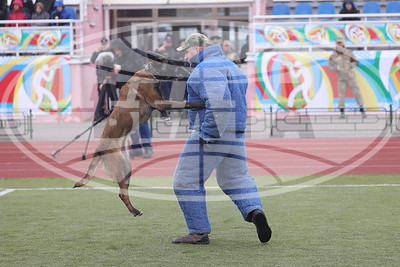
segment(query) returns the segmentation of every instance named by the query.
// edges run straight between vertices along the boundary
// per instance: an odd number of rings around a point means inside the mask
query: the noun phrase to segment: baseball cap
[[[164,41],[171,42],[172,42],[172,36],[169,34],[168,34],[164,37]]]
[[[344,38],[339,36],[339,37],[336,38],[336,42],[338,43],[339,42],[344,43]]]
[[[194,33],[189,36],[186,39],[183,45],[179,47],[175,50],[180,51],[181,51],[185,50],[190,47],[199,46],[203,47],[211,45],[210,44],[209,40],[205,35],[198,33]]]

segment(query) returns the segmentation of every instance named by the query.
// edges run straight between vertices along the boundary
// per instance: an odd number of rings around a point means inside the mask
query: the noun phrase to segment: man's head
[[[22,10],[23,6],[23,2],[21,0],[18,0],[14,1],[14,2],[12,7],[13,11],[17,11]]]
[[[340,36],[336,38],[336,44],[337,46],[344,47],[344,44],[345,42],[343,37]]]
[[[43,12],[44,8],[44,6],[42,2],[36,2],[35,5],[35,13],[40,14]]]
[[[164,47],[172,47],[173,44],[172,37],[170,34],[167,34],[164,39],[163,43]]]
[[[188,60],[201,51],[206,47],[210,46],[210,44],[209,40],[205,35],[198,33],[194,33],[187,37],[183,45],[177,48],[177,51],[184,51],[185,53],[184,60]]]
[[[232,50],[232,45],[231,41],[227,40],[224,40],[222,44],[222,48],[224,52],[231,52]]]
[[[57,0],[56,2],[55,0],[54,6],[58,12],[62,12],[63,8],[64,10],[64,5],[63,1]]]
[[[215,35],[211,37],[210,38],[211,44],[214,45],[221,45],[222,43],[222,38],[219,36]]]

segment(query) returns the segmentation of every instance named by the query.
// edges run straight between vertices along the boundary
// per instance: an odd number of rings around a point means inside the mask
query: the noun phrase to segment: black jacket
[[[146,63],[146,58],[136,53],[120,39],[116,39],[111,41],[109,49],[114,52],[115,57],[114,62],[116,64],[121,65],[121,72],[117,74],[116,81],[119,83],[124,83],[128,81],[132,77],[134,73],[144,68],[144,64]],[[118,57],[115,53],[114,49],[118,49],[122,51],[122,56]]]

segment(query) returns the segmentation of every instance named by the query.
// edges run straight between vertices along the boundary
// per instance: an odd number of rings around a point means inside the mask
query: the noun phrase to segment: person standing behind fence
[[[98,58],[99,54],[107,50],[109,45],[108,39],[104,37],[100,41],[100,45],[97,49],[97,50],[92,53],[90,60],[90,62],[94,64],[96,63],[96,59]],[[106,76],[110,76],[110,74],[108,70],[104,70],[103,66],[100,66],[96,64],[97,88],[98,93],[100,93],[100,86],[101,84],[104,80]]]
[[[237,64],[239,64],[240,63],[240,59],[238,53],[237,54],[234,50],[233,52],[232,42],[228,40],[224,40],[222,43],[223,54],[224,54],[226,58],[232,61]]]
[[[172,239],[172,243],[201,244],[206,244],[210,243],[208,235],[211,231],[211,226],[207,215],[205,183],[215,169],[218,184],[225,194],[229,196],[236,205],[245,221],[255,223],[259,239],[262,243],[270,241],[272,232],[267,222],[262,206],[257,187],[252,176],[248,174],[245,141],[246,115],[247,110],[246,95],[248,80],[245,74],[232,62],[225,58],[220,45],[211,45],[207,37],[199,32],[189,36],[181,47],[177,47],[177,51],[185,51],[185,57],[192,65],[196,65],[187,82],[188,102],[200,101],[205,103],[205,109],[189,109],[189,128],[194,131],[187,140],[179,159],[174,176],[174,191],[186,221],[188,231],[188,235]]]
[[[27,15],[28,19],[31,19],[31,16],[34,11],[34,7],[33,2],[32,0],[21,0],[23,5],[23,7],[22,11]],[[14,1],[11,1],[10,7],[12,6],[15,1],[16,0],[12,0]]]
[[[35,10],[33,14],[32,15],[32,20],[43,20],[50,19],[50,15],[44,10],[44,6],[43,3],[39,2],[38,2],[36,3],[35,4]],[[40,26],[47,26],[50,24],[46,23],[36,23],[33,25]]]
[[[176,52],[174,48],[173,47],[173,42],[171,34],[167,34],[164,38],[163,42],[160,47],[159,47],[154,51],[166,57],[174,59],[176,58]],[[172,86],[172,81],[161,81],[160,84],[160,90],[161,94],[164,99],[169,100],[170,98]],[[161,118],[165,120],[170,120],[169,113],[168,111],[161,113]]]
[[[54,6],[55,0],[36,0],[35,4],[36,3],[40,3],[39,2],[43,4],[44,8],[44,11],[49,13],[50,14],[52,13]]]
[[[21,0],[15,0],[13,4],[11,6],[11,10],[12,10],[8,15],[7,19],[10,20],[27,20],[28,18],[28,17],[23,11],[23,4]],[[18,26],[22,27],[26,26],[30,26],[30,24],[24,23],[19,23]],[[6,27],[15,27],[18,25],[16,24],[6,24]]]
[[[7,0],[0,0],[0,20],[4,20],[7,19],[8,8],[7,5]],[[3,27],[3,24],[0,24],[0,27]]]
[[[51,19],[57,20],[64,19],[74,19],[76,18],[76,14],[74,17],[73,13],[67,11],[63,2],[64,1],[57,0],[59,1],[55,1],[54,6],[55,10],[51,13]],[[66,26],[69,24],[67,23],[58,23],[55,25],[62,26]]]
[[[143,69],[144,65],[146,61],[145,58],[137,54],[120,39],[111,40],[110,47],[111,50],[115,56],[114,63],[114,71],[117,75],[116,79],[117,85],[116,83],[117,88],[121,89],[124,84],[134,75],[134,73],[142,69]]]
[[[148,122],[147,122],[143,124],[130,135],[131,139],[131,142],[129,155],[132,160],[137,156],[143,156],[143,158],[151,158],[153,153],[153,148],[151,142],[151,134],[149,124]]]
[[[358,65],[358,61],[351,50],[345,48],[343,36],[336,39],[336,46],[335,50],[329,59],[329,70],[337,72],[338,80],[339,105],[340,113],[341,113],[340,118],[345,118],[345,93],[347,86],[349,86],[355,98],[363,117],[366,117],[364,106],[364,101],[359,88],[356,80],[354,68]]]
[[[339,12],[339,14],[360,14],[360,11],[356,8],[354,3],[350,0],[345,0],[343,3],[342,8]],[[360,18],[358,17],[344,17],[346,18],[341,18],[338,20],[343,21],[360,20]]]

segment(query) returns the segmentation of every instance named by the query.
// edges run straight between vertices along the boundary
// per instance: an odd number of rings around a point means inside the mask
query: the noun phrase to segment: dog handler
[[[185,60],[196,66],[187,82],[188,102],[204,101],[207,108],[189,110],[190,129],[195,130],[187,141],[184,147],[177,165],[174,177],[174,191],[185,218],[189,234],[172,240],[173,243],[208,244],[211,228],[206,209],[206,193],[204,184],[215,169],[218,184],[237,206],[243,217],[248,222],[253,222],[257,229],[258,236],[261,242],[269,242],[272,233],[266,219],[256,185],[252,176],[248,175],[248,170],[245,147],[246,108],[246,93],[248,81],[244,73],[231,61],[225,58],[220,45],[210,45],[208,38],[202,34],[196,33],[189,36],[177,51],[185,51]]]

